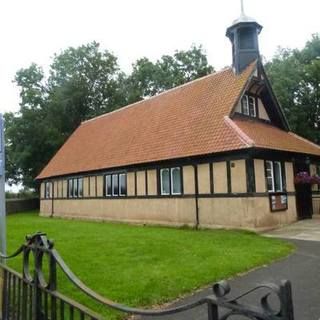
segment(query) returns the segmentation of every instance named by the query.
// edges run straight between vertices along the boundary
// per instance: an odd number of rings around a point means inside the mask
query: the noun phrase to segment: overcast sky
[[[1,91],[0,112],[18,110],[19,104],[18,90],[12,82],[17,69],[29,66],[31,62],[35,62],[48,70],[52,55],[69,46],[77,46],[95,40],[99,42],[103,48],[109,50],[119,57],[119,65],[128,72],[132,63],[143,55],[153,60],[164,54],[171,54],[177,49],[188,49],[192,43],[202,44],[206,51],[210,62],[217,70],[231,63],[231,49],[229,41],[225,36],[225,30],[240,13],[240,0],[76,0],[5,0],[0,2],[0,38],[1,42],[0,59],[0,85]],[[320,32],[320,0],[244,0],[246,14],[255,18],[264,28],[260,37],[261,54],[270,59],[278,46],[301,48],[313,33]]]

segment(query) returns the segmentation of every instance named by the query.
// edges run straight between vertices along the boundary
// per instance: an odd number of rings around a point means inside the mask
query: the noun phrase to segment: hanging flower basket
[[[316,184],[320,184],[320,178],[318,175],[310,176],[308,172],[300,172],[295,176],[294,181],[294,183],[297,184],[309,184],[311,185]]]

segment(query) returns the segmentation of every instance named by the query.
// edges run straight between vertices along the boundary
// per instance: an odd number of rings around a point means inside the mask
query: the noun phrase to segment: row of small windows
[[[175,167],[173,168],[165,168],[160,170],[160,195],[182,195],[182,182],[181,167]],[[121,173],[119,174],[109,174],[104,176],[104,196],[109,197],[116,197],[127,196],[127,177],[126,173]],[[81,177],[77,178],[68,179],[68,198],[83,198],[83,178]],[[45,198],[51,198],[51,183],[46,181],[45,186]]]
[[[83,178],[74,178],[68,180],[68,198],[82,198],[83,196]],[[44,197],[47,199],[54,195],[51,195],[52,182],[46,182],[45,184],[45,188]]]
[[[167,196],[182,195],[182,173],[181,167],[174,167],[170,168],[164,168],[159,171],[160,184],[159,185],[160,189],[159,191],[160,195]],[[266,183],[268,192],[283,192],[285,188],[284,175],[281,161],[274,161],[266,160],[265,165]],[[104,197],[123,197],[127,196],[127,173],[120,173],[118,174],[108,174],[104,176]],[[68,180],[68,198],[81,198],[84,196],[83,185],[83,177],[78,178],[73,178]],[[52,182],[45,182],[44,197],[49,199],[52,195],[51,194]]]

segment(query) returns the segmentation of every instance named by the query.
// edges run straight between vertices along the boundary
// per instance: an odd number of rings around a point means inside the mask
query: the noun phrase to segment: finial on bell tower
[[[245,1],[241,0],[241,15],[244,16],[245,15],[244,12],[244,2]]]
[[[247,16],[244,11],[244,0],[241,0],[241,14],[239,18],[235,20],[231,26],[227,30],[226,35],[232,43],[233,59],[233,66],[235,73],[239,74],[252,62],[260,58],[258,36],[262,29],[262,26],[256,22],[256,20]]]

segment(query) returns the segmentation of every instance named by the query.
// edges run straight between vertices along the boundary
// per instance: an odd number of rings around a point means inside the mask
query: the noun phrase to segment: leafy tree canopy
[[[154,63],[146,58],[139,59],[133,66],[133,71],[125,81],[125,85],[128,91],[127,100],[128,103],[134,102],[154,95],[169,89],[201,77],[213,72],[213,67],[208,64],[207,58],[203,51],[202,47],[193,46],[187,51],[176,51],[173,56],[164,55]]]
[[[54,154],[81,122],[88,119],[156,94],[168,89],[205,75],[213,71],[201,46],[192,46],[188,51],[176,51],[172,56],[164,55],[155,63],[145,58],[139,59],[133,66],[132,72],[128,75],[120,70],[116,56],[106,50],[101,50],[98,43],[94,42],[75,48],[70,47],[59,54],[54,55],[47,78],[39,65],[32,64],[27,68],[19,70],[16,74],[15,82],[20,89],[20,112],[5,114],[6,126],[7,168],[7,179],[9,183],[22,182],[25,187],[36,187],[34,179]]]
[[[317,33],[306,44],[304,48],[300,50],[296,49],[280,49],[270,62],[266,64],[266,69],[278,99],[284,110],[289,122],[292,131],[317,143],[320,143],[320,119],[319,115],[320,101],[320,37]]]

